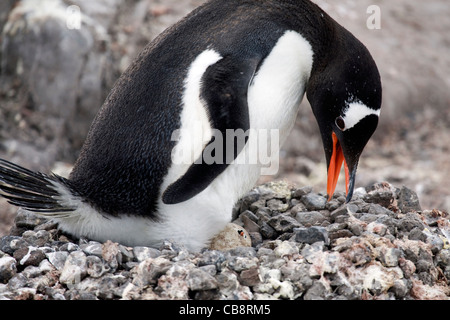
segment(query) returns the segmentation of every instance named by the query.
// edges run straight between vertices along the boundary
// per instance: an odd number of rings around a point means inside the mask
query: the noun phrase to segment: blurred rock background
[[[205,1],[196,0],[1,0],[0,8],[0,157],[38,171],[66,174],[77,156],[92,120],[115,81],[144,46],[167,27]],[[347,0],[335,1],[313,0],[335,19],[359,38],[370,50],[379,67],[383,83],[383,107],[380,125],[374,137],[369,143],[361,159],[357,179],[357,187],[380,181],[387,181],[398,186],[405,185],[417,192],[423,208],[450,211],[450,114],[449,110],[450,102],[450,8],[446,0],[421,1],[417,0]],[[261,181],[286,179],[300,186],[311,185],[318,191],[326,189],[326,166],[316,123],[305,98],[297,120],[297,126],[284,146],[278,176],[263,177]],[[0,199],[0,235],[7,234],[16,210]],[[379,30],[369,28],[373,12],[366,12],[370,5],[378,5],[381,14]],[[345,190],[342,180],[337,189]]]

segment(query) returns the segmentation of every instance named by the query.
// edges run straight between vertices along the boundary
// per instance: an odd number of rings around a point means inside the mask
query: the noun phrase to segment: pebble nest
[[[84,239],[72,239],[58,230],[55,223],[19,209],[11,234],[0,238],[0,299],[70,300],[137,299],[247,300],[258,299],[348,299],[352,300],[375,299],[431,299],[448,300],[450,295],[450,230],[449,213],[438,210],[422,210],[416,194],[406,187],[397,188],[386,182],[355,190],[353,200],[346,204],[344,194],[337,193],[329,202],[324,194],[313,192],[311,187],[296,188],[283,181],[262,185],[252,190],[237,203],[233,212],[233,223],[245,230],[228,229],[238,237],[249,237],[248,246],[228,247],[209,247],[197,253],[190,252],[182,246],[167,239],[160,248],[140,247],[128,247],[112,242],[101,243]]]

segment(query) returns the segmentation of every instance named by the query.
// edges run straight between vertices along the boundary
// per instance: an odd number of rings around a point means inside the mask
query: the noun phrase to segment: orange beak
[[[346,192],[348,195],[349,187],[349,183],[350,179],[348,166],[345,160],[342,148],[337,137],[333,131],[332,135],[333,145],[333,150],[328,170],[327,191],[328,197],[328,201],[330,201],[334,193],[338,180],[342,165],[344,162],[346,185]]]

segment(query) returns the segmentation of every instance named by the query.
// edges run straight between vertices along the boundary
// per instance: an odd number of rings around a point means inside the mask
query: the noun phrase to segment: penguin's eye
[[[344,119],[340,116],[336,118],[335,123],[338,128],[342,131],[346,130],[345,129],[345,123]]]

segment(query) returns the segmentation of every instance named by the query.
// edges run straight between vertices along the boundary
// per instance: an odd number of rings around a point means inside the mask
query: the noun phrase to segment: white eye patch
[[[380,109],[376,110],[370,108],[361,102],[352,102],[347,104],[347,108],[345,109],[343,114],[342,119],[345,123],[345,130],[351,129],[353,127],[363,119],[367,116],[371,115],[375,115],[379,117],[380,113]]]

